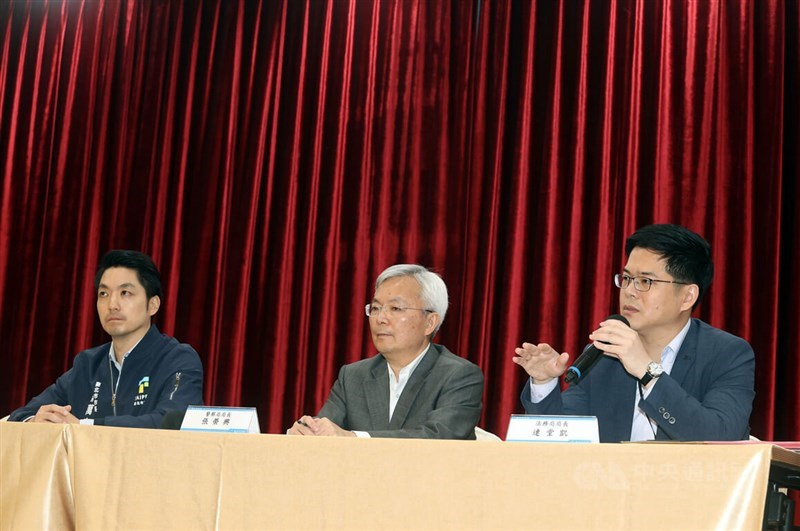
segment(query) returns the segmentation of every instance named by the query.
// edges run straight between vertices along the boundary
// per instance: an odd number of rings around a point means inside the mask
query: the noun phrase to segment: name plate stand
[[[563,416],[541,415],[523,415],[513,414],[509,423],[506,441],[519,442],[550,442],[573,443],[599,443],[599,432],[597,418],[593,416]]]
[[[198,431],[232,433],[260,433],[260,429],[256,409],[252,407],[191,406],[189,405],[180,428],[183,431]]]

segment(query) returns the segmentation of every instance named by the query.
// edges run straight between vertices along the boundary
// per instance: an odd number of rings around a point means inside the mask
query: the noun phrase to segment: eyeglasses
[[[383,310],[389,317],[401,317],[408,310],[413,310],[433,313],[435,310],[416,308],[393,306],[394,305],[385,306],[380,306],[373,304],[368,304],[364,307],[366,316],[371,317],[375,316],[376,318]]]
[[[667,283],[686,285],[689,283],[685,282],[670,280],[663,280],[646,277],[634,277],[624,274],[615,274],[614,279],[616,287],[623,289],[627,288],[633,280],[634,287],[637,291],[644,292],[648,292],[654,282]]]

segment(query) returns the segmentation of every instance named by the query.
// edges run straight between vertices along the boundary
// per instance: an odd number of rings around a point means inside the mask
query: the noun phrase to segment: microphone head
[[[575,384],[585,377],[586,375],[602,357],[602,353],[600,349],[590,344],[584,351],[568,369],[565,376],[565,382],[570,385]],[[624,316],[617,314],[612,314],[606,320],[612,319],[623,322],[626,326],[630,326],[629,322]]]
[[[617,320],[623,322],[626,326],[630,326],[630,324],[627,318],[619,314],[613,314],[608,316],[607,320]]]

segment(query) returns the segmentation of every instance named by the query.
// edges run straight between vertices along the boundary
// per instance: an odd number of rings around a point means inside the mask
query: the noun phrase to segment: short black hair
[[[148,300],[155,296],[162,298],[162,291],[160,274],[154,263],[150,257],[138,251],[126,250],[111,250],[103,256],[98,266],[94,282],[95,290],[99,289],[100,280],[107,269],[117,267],[123,267],[136,271],[137,277],[144,288]]]
[[[698,234],[682,226],[670,224],[653,224],[641,228],[634,232],[626,241],[625,253],[629,256],[634,248],[643,248],[661,256],[666,261],[666,270],[675,280],[698,285],[699,292],[695,307],[709,287],[713,278],[714,270],[710,246],[708,242]]]

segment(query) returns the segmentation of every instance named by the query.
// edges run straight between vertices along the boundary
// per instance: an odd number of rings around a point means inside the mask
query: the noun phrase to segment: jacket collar
[[[370,370],[370,378],[364,382],[365,394],[372,424],[375,430],[398,429],[402,427],[422,385],[437,362],[441,349],[438,345],[431,343],[430,347],[411,376],[396,405],[390,422],[388,417],[389,407],[389,398],[388,365],[386,359],[380,354],[373,359]]]
[[[679,383],[683,382],[691,367],[694,363],[697,355],[697,350],[699,326],[699,320],[692,318],[690,327],[679,350],[676,354],[676,358],[672,369],[670,373],[670,377]]]

